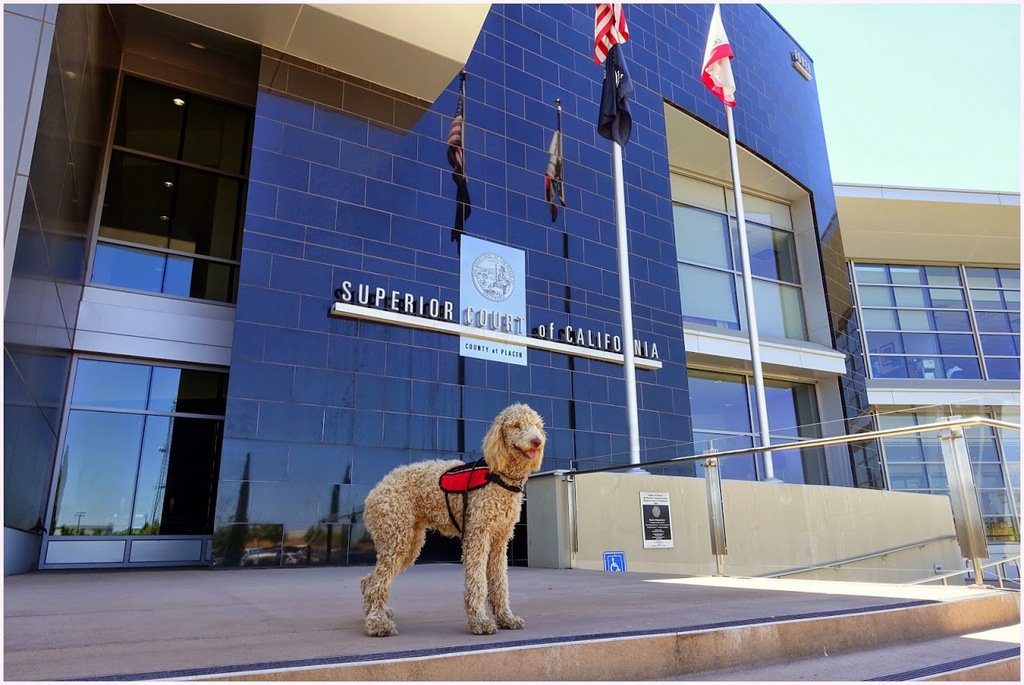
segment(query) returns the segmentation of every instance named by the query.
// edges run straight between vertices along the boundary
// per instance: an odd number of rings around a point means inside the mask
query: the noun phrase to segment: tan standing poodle
[[[451,537],[461,537],[465,578],[465,604],[470,632],[480,635],[494,634],[497,628],[522,629],[525,622],[510,609],[507,574],[507,546],[520,515],[523,487],[530,474],[540,469],[546,440],[542,418],[526,404],[512,404],[498,415],[483,440],[483,460],[470,466],[460,461],[430,460],[396,468],[371,490],[365,501],[364,520],[377,550],[376,568],[361,580],[367,634],[382,637],[398,634],[392,611],[387,605],[393,580],[417,560],[429,528]],[[440,485],[453,477],[470,481],[468,493],[445,492]],[[495,618],[487,616],[485,600],[489,603]],[[459,472],[447,477],[447,471]]]

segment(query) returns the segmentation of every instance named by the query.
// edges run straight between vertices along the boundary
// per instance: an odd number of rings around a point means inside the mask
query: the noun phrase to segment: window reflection
[[[685,321],[735,330],[746,329],[746,319],[737,223],[726,214],[676,203],[673,210],[682,312]],[[750,270],[754,283],[758,326],[763,335],[806,341],[807,334],[794,235],[792,231],[763,225],[751,220],[746,221]],[[789,218],[789,206],[758,199],[758,203],[773,216]],[[708,185],[709,191],[725,193],[724,189]]]
[[[759,435],[752,383],[744,376],[690,368],[688,375],[694,430],[694,448],[696,455],[711,449],[722,451],[747,448],[755,445],[754,435]],[[765,379],[765,397],[772,445],[792,441],[801,438],[820,437],[816,395],[811,385],[773,379]],[[819,449],[787,450],[773,450],[773,469],[776,477],[786,482],[827,484],[828,480],[823,451]],[[730,457],[719,462],[723,478],[758,480],[765,470],[759,454],[756,463],[754,456]],[[703,473],[703,467],[698,464],[697,475]]]
[[[223,373],[84,359],[78,361],[50,528],[52,535],[128,535],[209,534],[212,530],[224,406],[226,377]]]
[[[1020,376],[1019,313],[1019,270],[972,267],[947,266],[877,265],[854,264],[852,270],[856,285],[858,309],[866,336],[871,374],[873,378],[972,379],[994,379],[1017,380]],[[975,341],[976,333],[981,342],[980,356]]]
[[[191,298],[230,302],[235,299],[249,144],[252,113],[247,109],[127,76],[124,85],[114,147],[111,154],[92,282],[106,285]]]
[[[52,535],[122,535],[128,533],[144,418],[138,415],[88,411],[72,411],[69,417],[67,435],[58,476],[55,511],[51,527]]]
[[[989,540],[993,542],[1015,542],[1019,540],[1016,509],[1017,493],[1006,483],[1016,483],[1019,476],[1019,466],[1014,470],[1014,445],[1003,440],[1002,432],[983,426],[965,428],[967,448]],[[949,495],[949,485],[944,463],[940,439],[936,432],[917,435],[908,435],[882,439],[883,452],[891,489],[945,495]],[[879,428],[884,429],[933,423],[942,420],[942,414],[923,412],[897,412],[878,415]],[[950,407],[953,414],[968,415],[978,414],[976,407]]]

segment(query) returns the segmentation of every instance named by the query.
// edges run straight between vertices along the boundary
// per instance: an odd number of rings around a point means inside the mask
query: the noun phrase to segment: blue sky
[[[785,27],[813,61],[834,182],[1020,192],[1020,9],[1018,4],[841,4],[765,3],[766,9]]]

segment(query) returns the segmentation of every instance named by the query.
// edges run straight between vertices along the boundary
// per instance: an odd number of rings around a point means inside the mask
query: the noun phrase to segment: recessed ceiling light
[[[189,42],[188,45],[192,47],[201,50],[206,48],[203,44],[196,42]]]
[[[168,180],[163,182],[164,187],[168,188],[172,188],[174,187],[174,183],[172,181]]]
[[[180,107],[184,105],[185,104],[185,100],[181,98],[174,98],[172,101],[175,105]]]
[[[169,216],[166,215],[162,215],[159,217],[161,221],[169,221]]]
[[[74,71],[69,69],[63,72],[65,76],[69,79],[73,79],[77,78],[78,74]]]

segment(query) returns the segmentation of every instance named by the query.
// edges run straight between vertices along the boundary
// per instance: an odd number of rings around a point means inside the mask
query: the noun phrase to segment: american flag
[[[629,33],[622,4],[600,4],[596,5],[595,26],[595,51],[594,58],[596,64],[602,64],[605,60],[610,49],[613,45],[625,42],[629,37]]]
[[[464,124],[464,97],[461,93],[455,113],[449,132],[447,155],[449,163],[452,169],[452,178],[457,187],[456,199],[457,203],[457,208],[452,235],[452,240],[457,241],[459,236],[464,230],[464,224],[471,212],[471,202],[468,190],[468,181],[465,168],[465,156],[463,130]]]
[[[449,163],[453,171],[453,175],[465,176],[464,154],[463,141],[463,123],[464,101],[460,96],[454,118],[449,131],[448,140],[448,150],[447,154]]]

